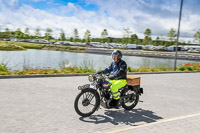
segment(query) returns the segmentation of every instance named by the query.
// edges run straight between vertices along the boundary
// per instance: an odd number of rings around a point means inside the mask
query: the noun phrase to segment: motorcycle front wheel
[[[123,95],[126,97],[122,99],[122,107],[127,110],[130,110],[134,108],[137,104],[139,100],[139,96],[136,91],[129,89],[127,89],[125,90]]]
[[[93,114],[99,106],[100,104],[100,100],[99,93],[95,90],[89,88],[82,91],[77,95],[75,99],[74,106],[75,110],[80,116],[87,117]]]

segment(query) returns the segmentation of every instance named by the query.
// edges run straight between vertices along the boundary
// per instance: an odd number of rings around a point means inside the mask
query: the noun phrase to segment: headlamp
[[[91,75],[89,75],[88,78],[89,81],[92,82],[94,81],[94,77]]]

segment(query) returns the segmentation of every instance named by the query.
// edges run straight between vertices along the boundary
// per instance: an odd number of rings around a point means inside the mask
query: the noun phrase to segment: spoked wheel
[[[86,117],[92,115],[96,110],[100,104],[100,98],[98,92],[91,89],[86,89],[88,90],[81,91],[77,96],[75,100],[74,107],[76,112],[81,116]]]
[[[126,89],[125,91],[124,89],[124,96],[126,96],[126,97],[122,99],[122,106],[124,109],[129,110],[133,109],[137,104],[139,100],[139,96],[136,91],[130,89]]]

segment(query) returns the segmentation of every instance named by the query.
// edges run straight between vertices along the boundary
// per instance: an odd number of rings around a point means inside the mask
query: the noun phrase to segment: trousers
[[[120,97],[118,90],[123,87],[127,84],[127,81],[125,79],[121,79],[119,80],[107,80],[111,83],[112,83],[111,87],[110,88],[111,91],[113,96],[113,99],[117,100],[121,98]]]

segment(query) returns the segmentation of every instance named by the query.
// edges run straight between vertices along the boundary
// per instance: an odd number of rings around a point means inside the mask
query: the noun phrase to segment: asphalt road
[[[131,133],[135,132],[140,133],[195,133],[199,133],[200,131],[200,73],[176,73],[172,74],[154,74],[136,75],[141,77],[141,85],[144,89],[144,93],[139,99],[145,102],[139,104],[131,111],[126,111],[122,109],[117,110],[113,109],[110,110],[102,108],[89,117],[85,118],[79,116],[76,113],[73,106],[75,97],[79,92],[76,86],[88,83],[87,76],[65,77],[34,78],[12,79],[0,79],[0,133],[68,133],[75,132],[79,133],[94,132],[120,132]]]

